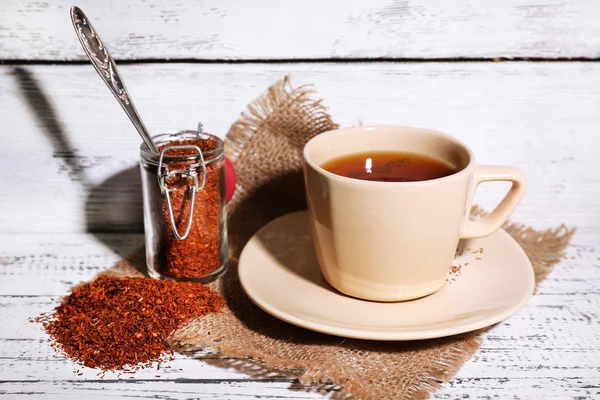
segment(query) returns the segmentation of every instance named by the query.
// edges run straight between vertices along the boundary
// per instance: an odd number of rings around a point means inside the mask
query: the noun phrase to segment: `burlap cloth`
[[[298,378],[304,389],[311,390],[334,387],[334,397],[353,397],[363,399],[423,399],[452,377],[481,345],[480,331],[441,339],[405,342],[379,342],[348,339],[312,332],[283,322],[263,312],[248,299],[240,286],[237,273],[238,257],[244,245],[259,228],[274,218],[306,207],[301,168],[301,152],[304,144],[313,136],[337,127],[321,102],[311,99],[312,89],[305,87],[292,88],[287,79],[277,83],[249,106],[247,111],[232,127],[226,137],[226,153],[236,165],[238,183],[236,194],[228,206],[228,226],[230,249],[229,269],[222,279],[212,285],[226,300],[228,307],[225,312],[207,316],[188,325],[174,334],[170,343],[175,350],[189,354],[200,349],[210,348],[222,358],[217,364],[237,368],[255,377],[267,377],[274,371]],[[520,244],[531,259],[538,284],[561,258],[574,231],[563,226],[541,232],[513,222],[504,227]],[[144,249],[140,249],[111,269],[109,273],[131,275],[144,267]],[[207,362],[214,361],[214,357],[205,357]]]

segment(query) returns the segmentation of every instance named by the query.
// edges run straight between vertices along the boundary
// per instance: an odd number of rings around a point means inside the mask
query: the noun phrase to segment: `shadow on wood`
[[[38,126],[42,127],[41,131],[52,146],[53,150],[52,154],[54,159],[58,159],[63,162],[66,170],[71,181],[78,182],[85,187],[91,185],[85,171],[85,167],[81,164],[74,148],[69,139],[54,107],[35,77],[30,71],[22,67],[17,67],[12,70],[18,84],[20,90],[30,111],[35,116]]]
[[[86,231],[93,234],[104,233],[143,233],[143,214],[141,178],[138,166],[133,166],[111,176],[98,184],[94,184],[86,174],[86,169],[90,167],[81,161],[87,158],[78,152],[71,142],[51,101],[33,74],[25,68],[17,67],[12,70],[15,79],[29,109],[35,117],[41,132],[50,143],[52,147],[52,155],[59,163],[58,169],[64,169],[73,183],[82,186],[87,194],[84,210],[86,223]],[[101,242],[117,253],[117,250],[113,244],[102,239],[103,235],[95,235]]]
[[[93,233],[143,233],[143,198],[140,171],[138,166],[132,166],[109,177],[100,183],[89,187],[85,205],[86,225],[86,231]]]

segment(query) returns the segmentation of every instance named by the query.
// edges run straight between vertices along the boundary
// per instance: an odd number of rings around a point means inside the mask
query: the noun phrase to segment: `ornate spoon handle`
[[[80,8],[73,6],[70,12],[73,25],[77,35],[84,50],[95,69],[118,101],[146,144],[153,152],[158,153],[158,150],[140,117],[131,99],[112,57],[86,16]]]

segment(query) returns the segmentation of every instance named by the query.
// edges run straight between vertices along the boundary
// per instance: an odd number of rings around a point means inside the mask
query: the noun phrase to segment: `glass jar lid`
[[[159,150],[167,144],[175,146],[183,142],[203,141],[201,140],[212,141],[215,143],[215,147],[210,150],[202,151],[202,155],[204,159],[204,163],[209,164],[222,158],[224,149],[223,140],[212,134],[191,130],[182,130],[163,133],[152,137]],[[140,155],[142,160],[146,163],[158,166],[160,155],[152,152],[144,142],[140,146]],[[200,158],[192,151],[189,155],[182,156],[171,153],[165,153],[163,157],[163,162],[167,163],[172,162],[179,162],[188,161],[192,162]]]

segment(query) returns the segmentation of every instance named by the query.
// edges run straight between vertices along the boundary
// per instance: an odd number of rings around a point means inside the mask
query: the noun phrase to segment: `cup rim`
[[[329,178],[356,185],[366,185],[370,186],[383,185],[389,186],[393,185],[412,186],[418,186],[458,179],[464,174],[468,172],[475,163],[474,155],[470,148],[461,141],[445,133],[433,129],[413,126],[389,125],[370,125],[366,126],[348,127],[326,131],[319,134],[310,139],[305,145],[303,149],[303,159],[308,165],[321,174]],[[324,138],[331,135],[338,135],[344,131],[363,130],[379,130],[381,129],[417,130],[426,135],[437,136],[449,141],[463,148],[467,153],[469,157],[469,161],[464,168],[450,175],[434,179],[408,182],[394,182],[372,181],[347,177],[327,171],[311,159],[309,155],[310,148]]]

